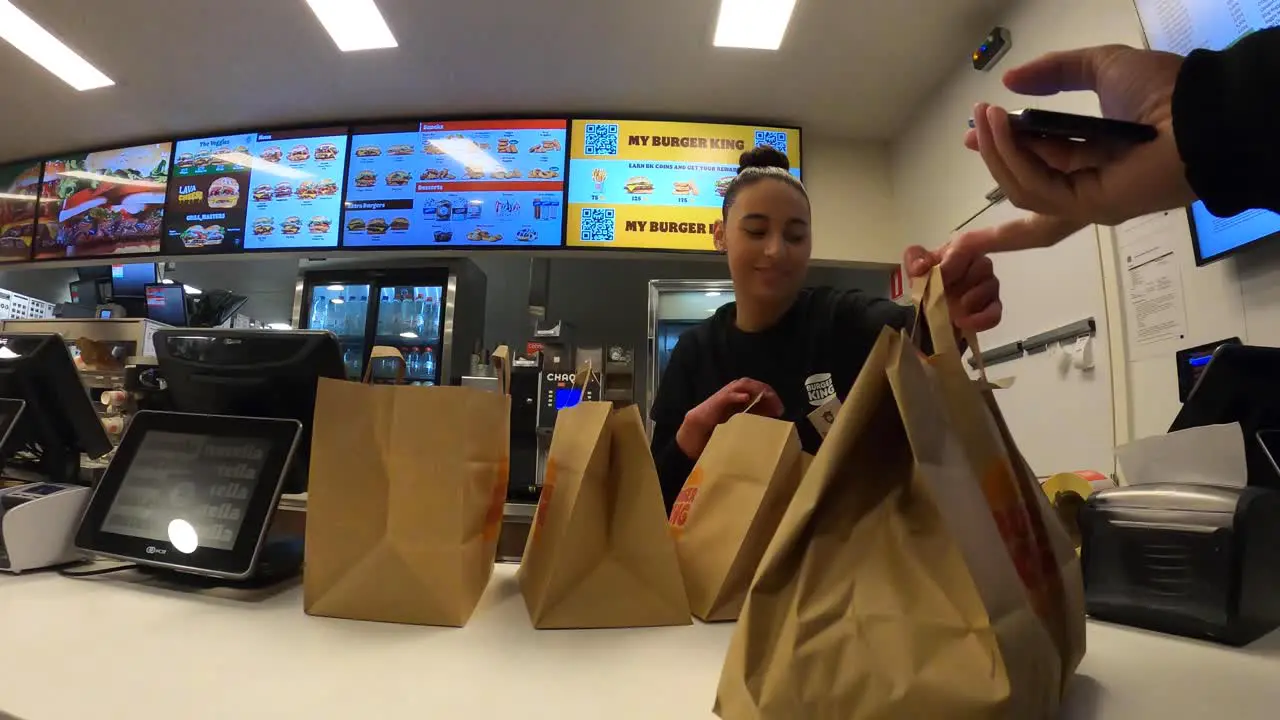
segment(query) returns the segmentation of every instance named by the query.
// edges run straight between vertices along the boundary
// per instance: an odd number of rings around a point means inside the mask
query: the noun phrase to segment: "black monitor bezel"
[[[234,580],[243,580],[253,575],[291,465],[307,459],[294,457],[302,432],[302,423],[292,419],[262,418],[149,411],[141,411],[134,416],[112,460],[95,488],[76,533],[75,546],[82,550],[147,566]],[[264,437],[270,440],[270,454],[263,468],[263,476],[256,486],[232,550],[201,547],[190,553],[183,553],[169,542],[105,532],[101,528],[145,437],[151,430],[220,437]]]
[[[149,283],[144,286],[144,309],[146,318],[153,321],[164,323],[173,327],[186,327],[189,322],[189,315],[186,304],[186,296],[185,289],[182,285],[174,283],[158,283]],[[147,294],[152,288],[165,289],[176,289],[181,297],[181,312],[182,318],[180,323],[174,324],[158,318],[152,317],[149,304],[147,301]]]

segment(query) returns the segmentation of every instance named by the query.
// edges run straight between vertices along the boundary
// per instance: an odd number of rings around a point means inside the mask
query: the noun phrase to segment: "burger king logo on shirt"
[[[810,404],[815,407],[823,406],[830,398],[837,396],[831,373],[819,373],[809,376],[805,381],[805,389]]]

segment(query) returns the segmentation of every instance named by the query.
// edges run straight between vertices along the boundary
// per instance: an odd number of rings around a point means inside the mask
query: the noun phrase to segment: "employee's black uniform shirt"
[[[797,423],[804,450],[815,454],[822,439],[807,418],[834,395],[843,402],[883,327],[907,328],[914,316],[913,309],[855,291],[820,288],[804,290],[776,326],[760,333],[747,333],[735,328],[736,305],[731,303],[719,309],[714,316],[681,335],[660,382],[651,415],[654,425],[652,446],[667,507],[672,505],[694,464],[677,445],[675,439],[686,413],[734,380],[747,377],[767,384],[777,392],[785,409],[784,419]]]

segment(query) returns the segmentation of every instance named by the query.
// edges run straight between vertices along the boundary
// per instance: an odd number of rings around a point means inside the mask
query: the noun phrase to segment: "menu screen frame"
[[[571,123],[564,244],[566,248],[604,251],[716,253],[711,228],[721,218],[722,190],[737,172],[740,153],[762,144],[777,145],[782,138],[794,177],[802,178],[804,138],[802,128],[794,125],[729,121],[697,121],[656,117],[626,117],[574,116]],[[582,240],[585,209],[613,228],[612,240]],[[604,126],[611,134],[606,152],[590,152],[592,126]],[[629,192],[632,180],[643,184],[643,192]],[[658,142],[665,157],[658,157],[650,150]],[[606,172],[598,180],[593,171],[593,163]],[[668,196],[676,201],[671,203],[654,201]]]
[[[173,159],[173,140],[164,140],[102,150],[62,153],[43,159],[37,221],[44,229],[37,229],[31,258],[36,261],[142,257],[160,255],[168,183]],[[108,238],[105,242],[91,242],[99,233]]]
[[[39,195],[44,164],[38,159],[31,160],[0,163],[0,264],[10,264],[30,261],[40,226],[38,219]],[[26,201],[15,196],[30,197]]]
[[[344,124],[243,131],[176,140],[167,207],[171,211],[165,225],[163,243],[165,255],[327,251],[339,249],[347,163],[349,158],[350,126]],[[294,246],[278,244],[296,238],[312,241]],[[221,199],[214,200],[214,183],[223,183]],[[315,150],[326,146],[328,152],[322,159]]]
[[[545,251],[563,249],[568,188],[568,152],[572,119],[568,116],[485,116],[400,121],[352,127],[340,249],[344,251],[365,252],[404,250],[438,251],[513,250]],[[408,191],[400,191],[401,198],[384,198],[373,195],[385,184],[383,166],[390,166],[387,149],[392,145],[408,145],[414,150],[403,154],[411,164],[403,163],[410,174]],[[444,135],[445,139],[466,140],[471,132],[489,135],[472,149],[495,167],[476,167],[474,171],[454,153],[426,151],[434,136]],[[389,242],[369,242],[368,225],[354,231],[350,226],[354,220],[381,217],[387,222],[386,230],[378,235]],[[485,199],[474,198],[462,203],[468,183],[484,183]],[[367,169],[375,174],[371,191],[357,184],[356,174]],[[408,219],[411,228],[396,233],[391,224],[396,217]],[[544,165],[556,176],[527,178]],[[363,203],[376,203],[385,207],[385,213],[358,206]],[[538,231],[544,227],[556,234],[553,240],[543,240]],[[361,155],[366,146],[374,146],[381,155]],[[424,170],[422,157],[441,158]],[[478,205],[481,218],[459,216],[460,211],[475,213]],[[441,206],[448,206],[449,220],[440,219]],[[494,171],[504,174],[512,169],[519,171],[515,176],[493,176]],[[443,178],[426,177],[432,171],[449,173]],[[535,143],[531,134],[553,135]],[[506,192],[517,197],[503,198],[487,194]],[[428,226],[423,232],[412,226],[421,222]],[[533,183],[552,185],[541,192]],[[500,183],[518,185],[505,192]],[[431,208],[438,214],[430,218],[425,213]],[[494,214],[493,220],[485,222],[485,214]],[[395,143],[389,136],[404,136]],[[543,208],[553,215],[546,219]],[[458,229],[449,226],[460,220]],[[498,218],[500,210],[509,217]],[[514,168],[516,164],[534,166]]]

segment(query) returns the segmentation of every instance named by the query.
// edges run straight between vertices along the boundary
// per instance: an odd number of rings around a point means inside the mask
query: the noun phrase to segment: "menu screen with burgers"
[[[714,251],[712,224],[721,217],[724,192],[736,174],[740,153],[760,145],[770,145],[789,157],[793,175],[800,176],[800,138],[798,129],[760,126],[620,120],[574,120],[573,144],[569,165],[569,197],[566,245],[582,247]]]
[[[357,129],[352,138],[345,209],[343,247],[450,246],[558,246],[561,242],[567,120],[507,120],[428,122]]]
[[[31,256],[31,246],[36,227],[35,220],[41,168],[39,162],[0,165],[0,262],[28,261]]]
[[[121,149],[66,156],[45,161],[38,210],[40,224],[35,243],[35,258],[40,259],[97,257],[159,252],[172,143],[165,142]]]
[[[167,253],[217,253],[241,250],[283,250],[329,248],[337,247],[344,158],[346,151],[346,128],[337,127],[272,133],[250,133],[179,141],[175,148],[174,171],[170,185],[165,247]]]

